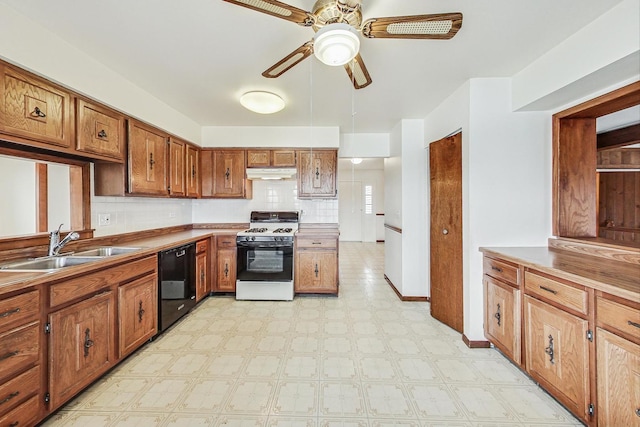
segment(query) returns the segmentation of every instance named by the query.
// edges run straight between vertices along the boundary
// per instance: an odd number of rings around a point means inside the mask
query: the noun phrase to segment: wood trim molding
[[[44,232],[48,232],[48,165],[45,163],[36,163],[35,167],[36,179],[36,233]]]
[[[549,248],[568,251],[581,255],[595,256],[617,261],[640,265],[640,248],[636,246],[631,246],[636,242],[631,242],[615,241],[614,245],[611,240],[599,238],[587,239],[549,238],[548,243]]]
[[[464,334],[462,334],[462,339],[465,344],[469,348],[490,348],[490,342],[485,340],[479,341],[473,341],[469,340],[467,336]]]
[[[402,229],[385,223],[384,226],[386,228],[396,232],[400,234],[402,234]]]
[[[640,124],[636,124],[630,126],[601,133],[597,135],[597,150],[617,148],[640,142]]]
[[[411,296],[404,296],[400,293],[392,282],[385,273],[384,277],[387,282],[400,300],[406,302],[430,302],[430,298],[426,296],[425,297]]]

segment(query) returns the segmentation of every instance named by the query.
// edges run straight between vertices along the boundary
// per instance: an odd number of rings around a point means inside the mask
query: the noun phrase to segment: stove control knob
[[[255,236],[252,236],[251,239],[253,241],[255,241]]]

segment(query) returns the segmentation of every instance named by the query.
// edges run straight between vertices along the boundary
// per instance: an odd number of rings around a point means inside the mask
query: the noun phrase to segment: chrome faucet
[[[60,241],[60,231],[63,224],[60,224],[57,230],[52,231],[50,234],[50,239],[49,243],[48,256],[55,256],[59,255],[60,250],[70,241],[74,240],[78,240],[80,237],[78,233],[73,231],[69,232],[65,238]]]

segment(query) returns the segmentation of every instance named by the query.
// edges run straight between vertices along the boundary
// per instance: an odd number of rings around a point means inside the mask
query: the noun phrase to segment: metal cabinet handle
[[[538,286],[543,290],[549,292],[555,295],[559,292],[557,291],[552,289],[544,286]]]
[[[640,417],[640,408],[637,408],[635,411],[636,416]]]
[[[497,311],[494,315],[494,316],[497,320],[497,325],[500,326],[501,326],[501,315],[500,311],[501,309],[500,304],[497,304]]]
[[[107,138],[108,135],[107,134],[105,130],[103,129],[96,135],[100,138]]]
[[[37,117],[44,118],[46,117],[46,114],[36,106],[32,112],[29,114],[33,117]]]
[[[227,168],[225,174],[225,179],[228,180],[229,180],[230,176],[230,170],[231,169]]]
[[[195,165],[192,165],[192,178],[195,178],[196,176],[196,172]]]
[[[318,265],[316,262],[314,272],[315,273],[315,277],[317,278],[319,273]]]
[[[200,279],[202,284],[204,284],[205,276],[204,270],[201,271]]]
[[[149,156],[150,156],[149,161],[150,169],[153,169],[153,164],[154,166],[155,162],[153,159],[153,153],[150,153]]]
[[[225,277],[228,277],[229,270],[228,265],[228,263],[225,263],[225,270],[224,268]]]
[[[4,318],[16,313],[20,312],[20,307],[13,309],[0,313],[0,318]]]
[[[549,355],[550,360],[549,360],[551,364],[554,364],[554,346],[553,342],[554,340],[552,335],[548,335],[549,342],[549,346],[545,348],[545,353]]]
[[[319,179],[320,174],[319,169],[317,166],[316,169],[315,175],[316,179]]]
[[[143,319],[143,314],[144,316],[145,311],[143,308],[143,302],[141,299],[139,302],[139,308],[138,313],[139,323],[141,323]]]
[[[495,271],[500,272],[500,273],[503,272],[503,269],[495,266],[491,266],[491,269]]]
[[[17,351],[8,352],[0,356],[0,361],[10,358],[19,354],[21,352],[16,350]]]
[[[86,328],[85,332],[84,351],[84,357],[88,357],[89,355],[89,350],[94,344],[93,340],[90,339],[90,329]]]
[[[448,229],[443,229],[442,232],[443,235],[447,235],[449,233]]]
[[[9,394],[6,398],[1,401],[0,400],[0,405],[1,405],[9,401],[15,397],[17,397],[20,393],[21,392],[17,391]]]
[[[628,325],[633,326],[637,328],[640,328],[640,324],[636,322],[630,321],[628,321]]]

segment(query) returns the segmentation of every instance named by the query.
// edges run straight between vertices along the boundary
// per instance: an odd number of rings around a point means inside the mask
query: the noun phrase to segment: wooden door
[[[185,196],[185,142],[172,138],[171,137],[169,147],[169,156],[170,160],[169,165],[169,191],[172,196]]]
[[[154,336],[157,330],[157,276],[153,274],[118,287],[119,330],[119,354],[121,358],[137,348],[145,341]]]
[[[521,349],[520,338],[521,322],[520,299],[520,291],[514,287],[504,284],[485,275],[484,280],[485,302],[485,317],[484,321],[485,335],[508,357],[518,364],[521,364]]]
[[[245,163],[245,152],[242,150],[221,150],[219,151],[214,151],[214,197],[221,197],[240,198],[244,197]]]
[[[167,184],[167,137],[159,131],[149,127],[129,121],[129,192],[133,194],[164,195],[168,195]]]
[[[337,264],[337,256],[335,251],[300,250],[297,255],[295,291],[302,293],[337,293],[337,284],[336,280]]]
[[[76,148],[79,151],[110,157],[124,162],[125,151],[126,147],[125,140],[125,116],[81,99],[77,99],[77,125]]]
[[[299,165],[298,172],[298,196],[301,198],[334,198],[337,194],[337,150],[314,150],[304,151],[298,151]]]
[[[640,406],[640,346],[632,342],[619,337],[599,328],[596,333],[597,345],[597,362],[598,406],[597,410],[598,420],[598,425],[605,426],[640,426],[640,417],[638,413]]]
[[[199,175],[199,150],[195,147],[187,144],[186,157],[186,168],[185,172],[186,176],[186,195],[189,197],[199,197],[199,184],[200,180]]]
[[[203,252],[196,255],[196,301],[199,301],[207,295],[209,291],[207,284],[207,253]]]
[[[113,365],[115,357],[114,344],[115,339],[114,326],[113,296],[111,292],[106,292],[53,313],[49,317],[51,328],[49,347],[49,388],[51,396],[51,409],[55,409],[97,378]]]
[[[235,292],[236,284],[236,248],[222,249],[217,250],[217,274],[218,278],[217,283],[217,290],[223,292]]]
[[[459,332],[463,333],[463,283],[462,260],[462,133],[457,134],[429,144],[430,170],[430,210],[431,214],[430,233],[430,307],[432,316]]]

